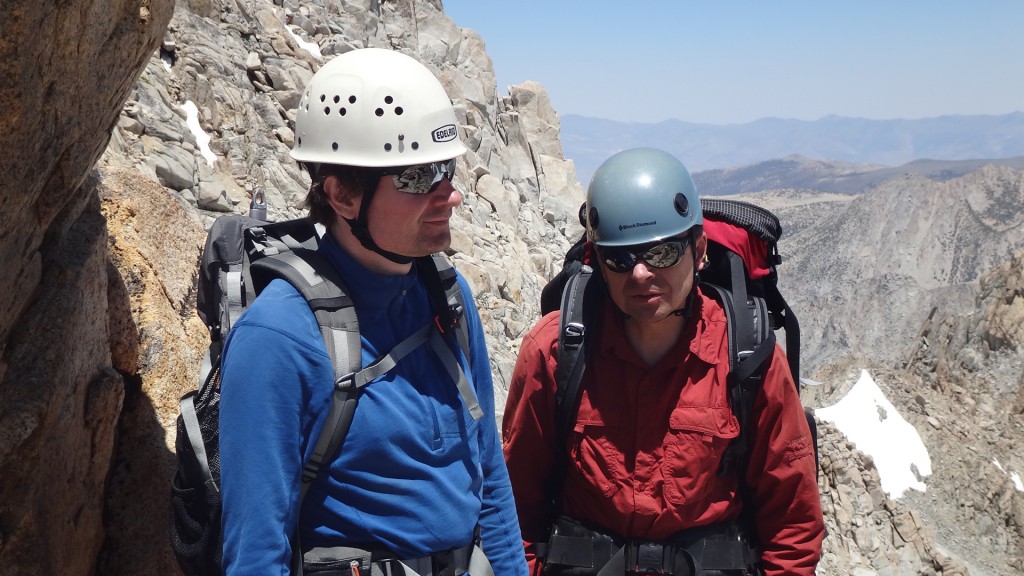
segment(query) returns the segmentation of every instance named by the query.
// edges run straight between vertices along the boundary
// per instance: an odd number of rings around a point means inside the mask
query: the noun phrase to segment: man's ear
[[[700,236],[696,240],[694,245],[695,255],[695,261],[698,262],[698,271],[703,270],[707,262],[706,256],[707,244],[707,238],[706,233],[702,232]]]
[[[329,204],[335,213],[342,218],[351,220],[357,218],[359,212],[361,196],[357,195],[351,190],[344,186],[341,181],[337,176],[332,175],[325,178],[323,184],[323,191]]]

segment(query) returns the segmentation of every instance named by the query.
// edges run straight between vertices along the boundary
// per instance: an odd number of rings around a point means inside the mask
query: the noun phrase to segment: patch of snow
[[[201,153],[206,160],[209,166],[213,166],[217,158],[210,148],[209,145],[211,138],[202,128],[199,122],[198,111],[197,106],[190,100],[184,103],[182,107],[186,112],[187,116],[186,123],[189,129],[195,138]]]
[[[821,419],[833,422],[840,431],[863,452],[871,456],[879,473],[883,490],[892,498],[899,499],[908,488],[923,492],[927,489],[923,479],[932,474],[930,456],[917,430],[898,413],[866,370],[862,370],[859,380],[843,399],[832,406],[815,410],[815,414]]]
[[[299,47],[306,51],[317,59],[322,59],[322,54],[317,43],[313,42],[308,42],[292,31],[291,26],[286,26],[286,29],[295,41]]]

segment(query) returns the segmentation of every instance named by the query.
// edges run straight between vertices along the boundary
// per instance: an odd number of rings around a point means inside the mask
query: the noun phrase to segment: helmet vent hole
[[[339,147],[338,143],[337,142],[333,142],[332,145],[332,149],[333,151],[337,151]]]
[[[395,108],[395,114],[400,116],[401,115],[404,113],[404,109],[400,106],[399,106]]]
[[[411,148],[414,150],[418,150],[419,146],[419,143],[417,142],[412,142],[411,144]]]
[[[355,103],[357,99],[355,95],[350,95],[348,99],[348,100],[350,104],[354,104]]]
[[[325,107],[324,109],[324,113],[325,115],[329,115],[331,112],[331,108],[329,107]]]
[[[391,104],[394,102],[394,98],[391,96],[387,96],[383,99],[385,103],[390,105]]]
[[[390,152],[392,149],[392,144],[390,143],[386,143],[384,146],[384,150],[388,152]]]
[[[336,104],[340,102],[340,96],[336,95],[333,98],[334,103]]]
[[[326,102],[326,96],[325,94],[321,94],[320,97],[320,101],[322,102]]]
[[[375,115],[378,117],[382,117],[384,114],[384,112],[382,108],[377,108],[375,111]]]
[[[347,110],[345,107],[341,107],[339,110],[339,115],[344,116],[347,114]]]

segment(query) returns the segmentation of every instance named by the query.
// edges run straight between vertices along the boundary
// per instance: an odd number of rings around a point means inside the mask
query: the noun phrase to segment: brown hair
[[[375,188],[380,176],[378,169],[360,167],[326,164],[321,164],[312,171],[315,175],[302,205],[309,210],[308,218],[314,222],[322,224],[329,227],[335,223],[336,215],[329,202],[323,187],[325,180],[332,176],[336,177],[343,189],[358,197]]]

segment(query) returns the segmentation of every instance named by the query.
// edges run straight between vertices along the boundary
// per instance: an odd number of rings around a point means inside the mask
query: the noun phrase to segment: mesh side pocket
[[[182,416],[177,419],[176,450],[178,464],[171,484],[171,520],[169,529],[172,547],[185,576],[219,575],[221,571],[222,551],[221,518],[222,503],[218,486],[219,478],[219,436],[217,423],[219,418],[219,393],[196,399],[196,408],[202,436],[213,481],[208,484],[191,443]]]
[[[189,576],[196,576],[210,574],[219,574],[222,558],[221,517],[221,502],[219,493],[192,486],[185,480],[180,467],[172,482],[171,506],[172,508],[171,543],[183,572]]]

